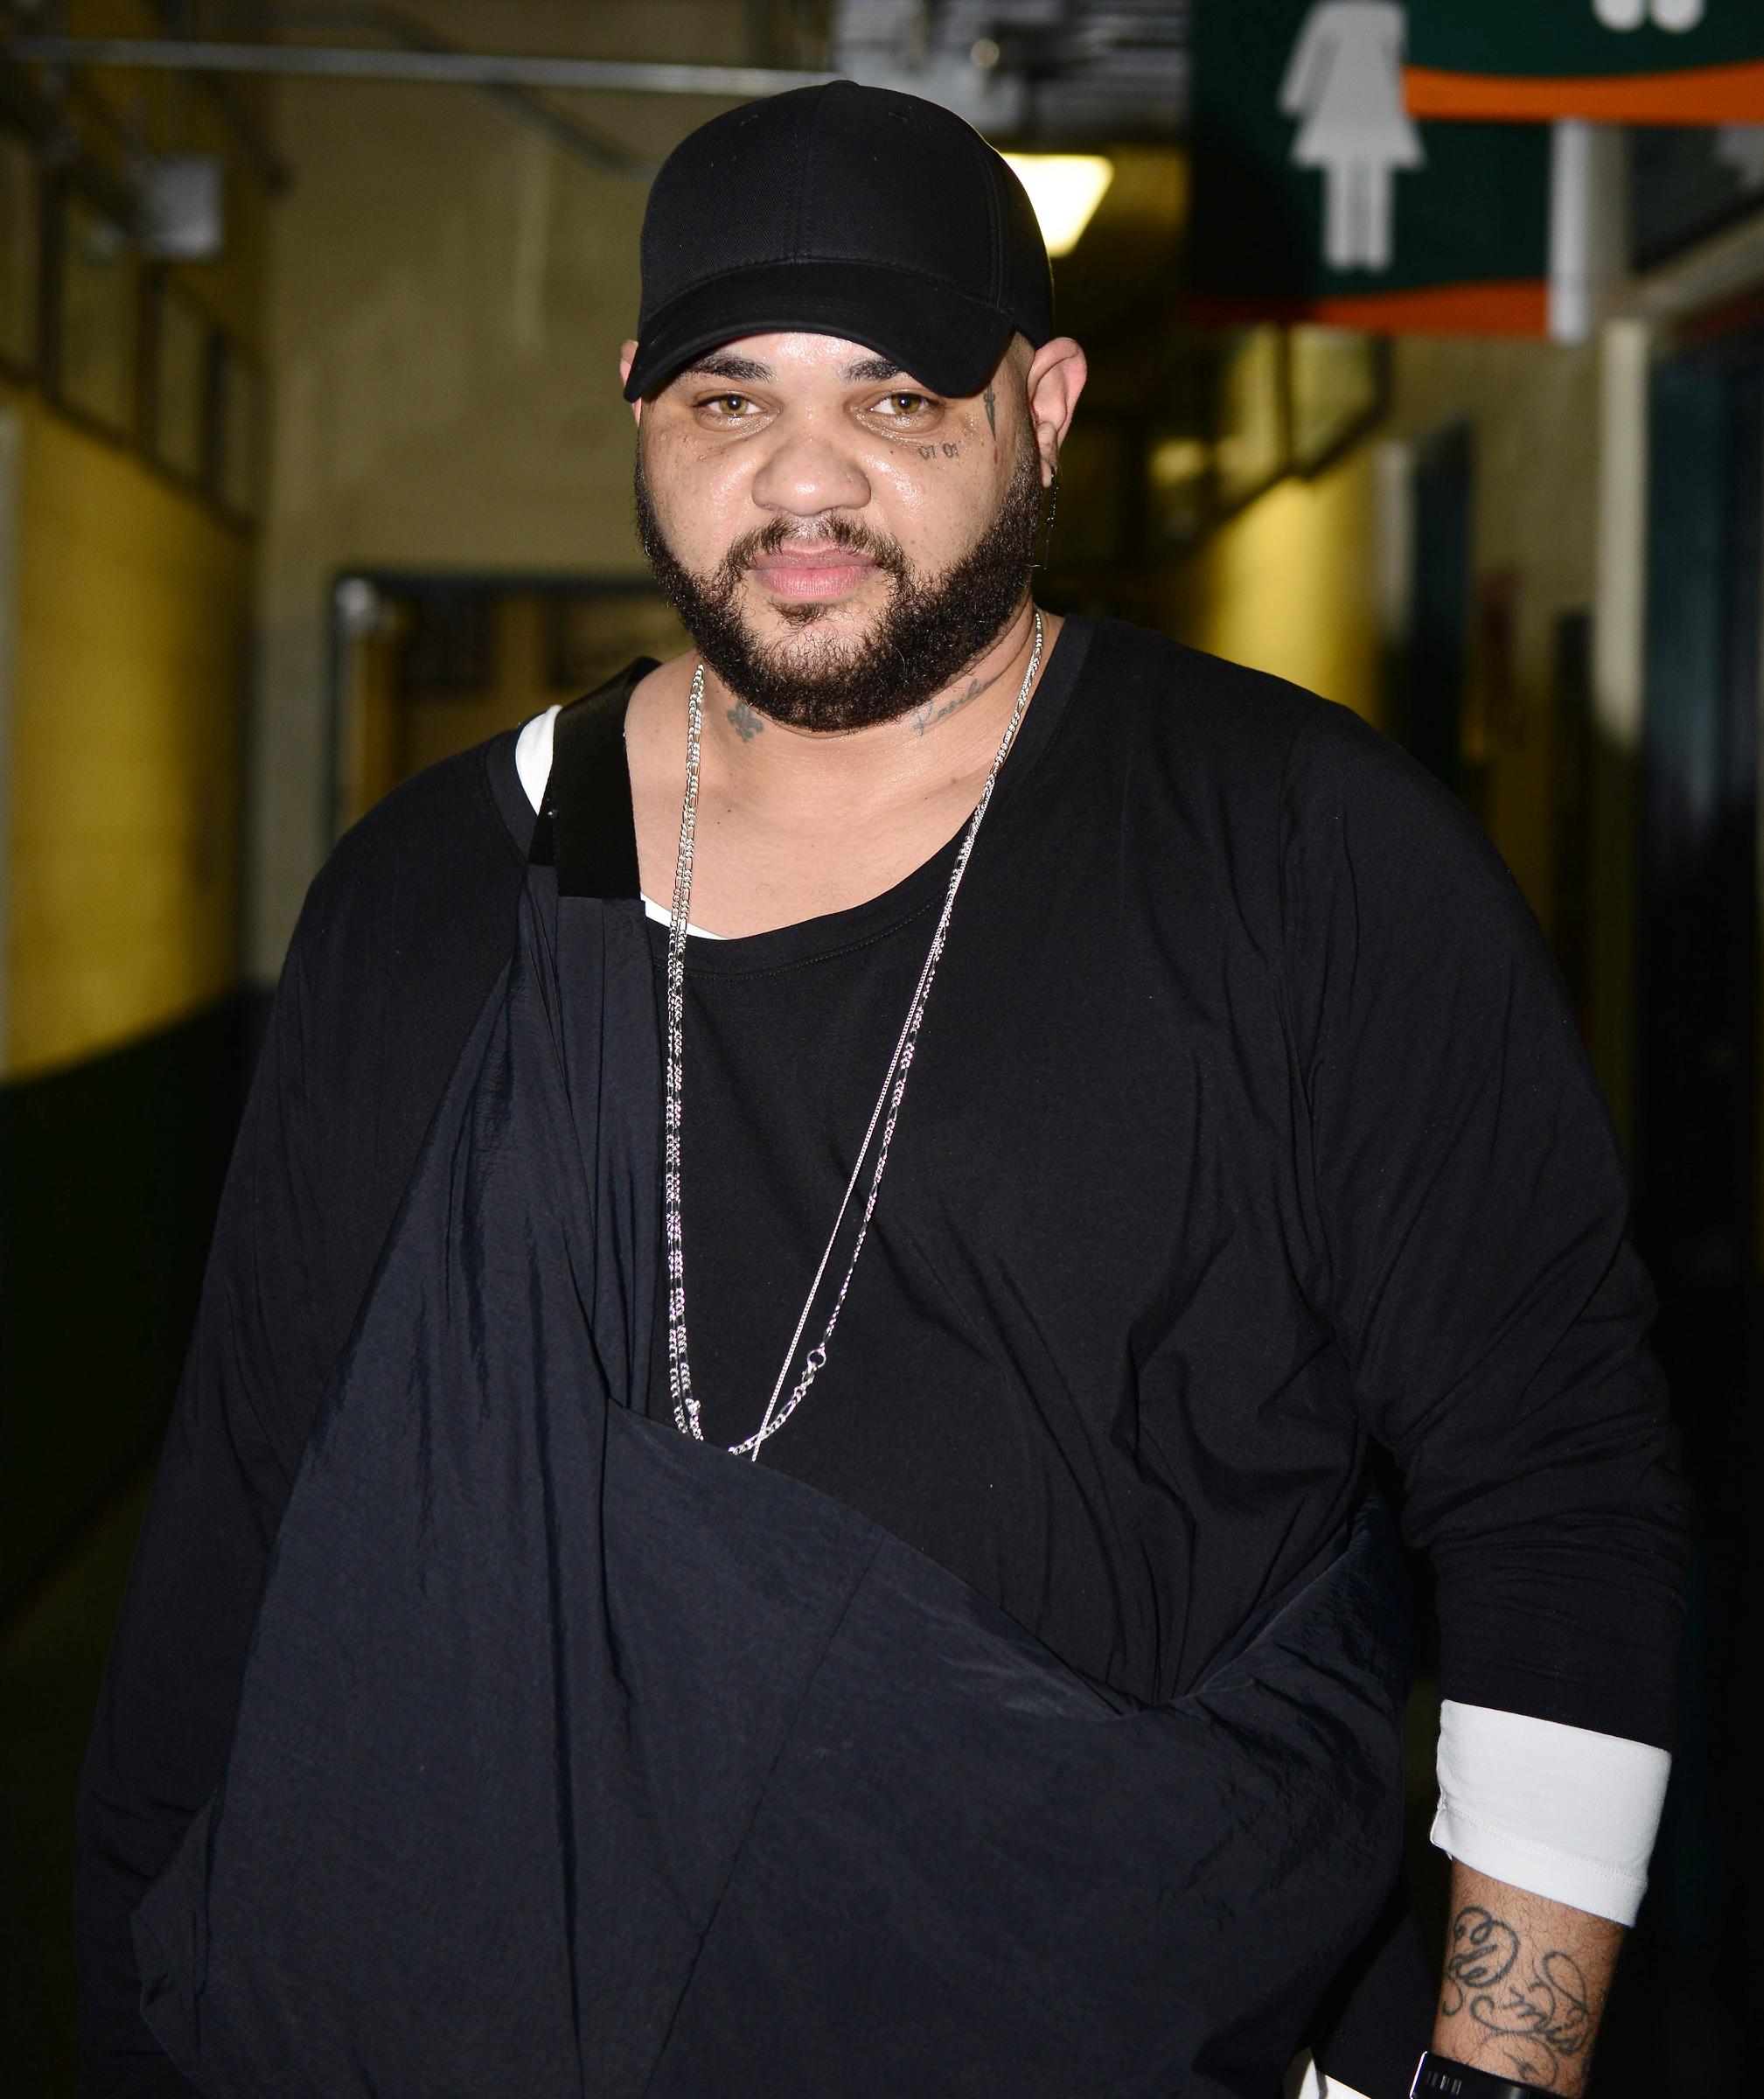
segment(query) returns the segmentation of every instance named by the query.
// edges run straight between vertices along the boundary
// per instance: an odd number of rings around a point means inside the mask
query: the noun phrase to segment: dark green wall
[[[0,1615],[45,1571],[92,1510],[156,1448],[176,1386],[242,1090],[244,1008],[234,1001],[78,1067],[0,1091]]]

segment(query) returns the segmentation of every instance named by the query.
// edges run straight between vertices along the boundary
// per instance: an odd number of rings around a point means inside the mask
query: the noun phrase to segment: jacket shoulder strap
[[[555,867],[560,896],[629,898],[639,894],[637,847],[623,733],[626,708],[634,685],[657,666],[653,659],[638,658],[597,689],[564,706],[554,719],[552,765],[528,857],[532,863]]]

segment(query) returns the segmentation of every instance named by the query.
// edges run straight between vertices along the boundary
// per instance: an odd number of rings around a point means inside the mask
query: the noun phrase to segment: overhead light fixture
[[[1098,155],[1010,153],[1004,156],[1028,194],[1050,257],[1067,255],[1077,244],[1112,180],[1115,167],[1108,157]]]

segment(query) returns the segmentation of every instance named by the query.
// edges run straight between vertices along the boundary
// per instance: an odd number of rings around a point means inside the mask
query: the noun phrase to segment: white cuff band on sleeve
[[[1523,1715],[1447,1700],[1443,1703],[1437,1761],[1440,1798],[1430,1840],[1454,1859],[1489,1877],[1627,1926],[1639,1908],[1670,1768],[1670,1754],[1653,1746]]]

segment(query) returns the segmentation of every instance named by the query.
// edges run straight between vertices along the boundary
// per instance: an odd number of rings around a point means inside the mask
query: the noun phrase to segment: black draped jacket
[[[1472,824],[1407,762],[1338,708],[1122,627],[1070,622],[1053,655],[965,889],[869,1267],[908,1284],[930,1230],[1005,1250],[972,1300],[1034,1422],[999,1408],[1008,1437],[952,1436],[946,1475],[924,1492],[819,1398],[767,1454],[949,1566],[1096,1681],[1140,1700],[1179,1696],[1344,1525],[1371,1438],[1391,1448],[1406,1480],[1405,1529],[1439,1568],[1446,1695],[1652,1740],[1668,1740],[1684,1526],[1661,1391],[1641,1342],[1651,1303],[1627,1244],[1616,1151],[1537,930]],[[224,1203],[199,1328],[106,1684],[82,1797],[81,1935],[93,2093],[181,2089],[140,2020],[128,1919],[225,1766],[264,1567],[316,1415],[463,1043],[510,960],[532,826],[505,736],[401,787],[348,836],[315,883],[289,957]],[[780,935],[711,953],[695,966],[708,1126],[731,1130],[812,964],[917,968],[937,864],[801,950]],[[1127,1346],[1069,1434],[1056,1417],[1085,1339],[1042,1333],[1049,1273],[1033,1238],[963,1215],[939,1179],[938,1134],[967,1120],[973,1157],[1054,1159],[1068,1242],[1110,1252],[1119,1210],[1136,1304],[1101,1307]],[[586,891],[632,892],[628,809],[615,762],[594,773]],[[991,1039],[1042,1125],[977,1131],[959,1072]],[[889,1361],[890,1321],[842,1341],[859,1387],[946,1393],[952,1380]],[[735,1290],[707,1252],[699,1304],[711,1340],[744,1346]],[[976,1524],[947,1480],[994,1468],[1014,1459],[1012,1497]],[[1070,1581],[1037,1583],[1022,1554],[1101,1539]],[[1126,1110],[1155,1141],[1124,1151],[1114,1135]],[[1094,1312],[1098,1273],[1077,1264],[1076,1301]],[[835,1091],[823,1105],[832,1144],[850,1111]],[[980,963],[1014,939],[1006,980]],[[1039,1375],[1022,1334],[1047,1339]]]

